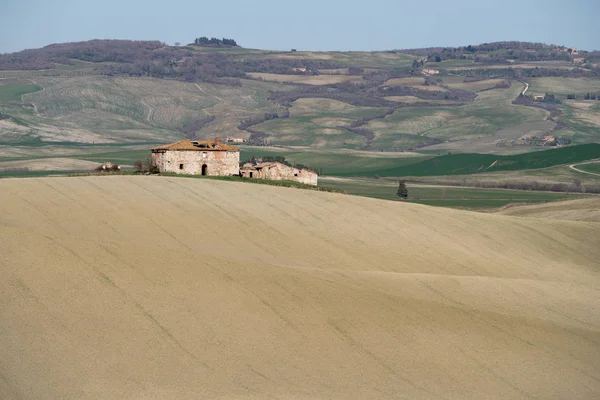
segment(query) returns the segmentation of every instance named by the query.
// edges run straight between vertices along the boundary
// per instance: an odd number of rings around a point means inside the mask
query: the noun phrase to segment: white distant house
[[[427,76],[440,74],[440,72],[439,70],[431,69],[422,69],[421,72],[423,75],[427,75]]]

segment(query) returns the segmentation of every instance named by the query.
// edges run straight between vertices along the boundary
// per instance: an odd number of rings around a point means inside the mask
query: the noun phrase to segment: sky
[[[278,50],[364,51],[464,45],[507,40],[531,41],[556,44],[587,50],[600,49],[600,0],[408,0],[341,1],[337,0],[223,0],[219,1],[187,0],[51,0],[0,0],[0,54],[31,48],[37,48],[54,43],[101,39],[159,40],[171,45],[177,42],[186,44],[201,36],[234,38],[242,47]]]

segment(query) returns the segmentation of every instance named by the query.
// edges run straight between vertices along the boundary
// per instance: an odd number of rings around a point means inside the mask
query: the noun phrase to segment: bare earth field
[[[497,65],[484,65],[486,66],[479,65],[475,66],[471,65],[449,68],[447,70],[453,71],[460,70],[465,70],[485,68],[486,69],[505,69],[510,68],[533,69],[538,68],[544,66],[543,64],[537,63],[535,64],[519,64]],[[551,67],[555,69],[572,70],[580,67],[574,67],[570,65],[564,65],[552,64]]]
[[[0,399],[169,399],[219,398],[224,399],[367,399],[598,398],[600,394],[600,224],[482,214],[288,188],[184,178],[121,176],[0,180]]]
[[[474,92],[491,89],[498,85],[507,82],[503,79],[487,79],[485,80],[476,81],[470,82],[465,82],[447,83],[446,85],[454,89],[466,90],[471,91],[476,91]]]
[[[360,76],[338,75],[288,75],[265,73],[248,73],[247,75],[255,79],[261,79],[266,81],[279,82],[287,82],[308,84],[315,85],[326,85],[350,81],[359,82],[364,80]]]
[[[390,79],[386,82],[385,83],[386,86],[419,86],[417,87],[423,86],[424,82],[425,82],[425,78],[421,77],[410,77],[408,78],[396,78]]]

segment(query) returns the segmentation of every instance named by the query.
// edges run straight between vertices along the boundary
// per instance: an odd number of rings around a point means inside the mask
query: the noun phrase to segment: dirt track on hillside
[[[600,232],[599,223],[533,219],[476,213],[341,195],[249,184],[179,178],[121,176],[1,180],[0,189],[0,399],[187,399],[210,398],[235,399],[377,399],[600,398]]]
[[[600,176],[600,174],[590,172],[582,170],[576,167],[579,165],[582,165],[595,163],[600,162],[600,161],[592,161],[590,162],[586,162],[582,163],[574,164],[569,165],[569,168],[572,170],[585,174],[591,175]]]

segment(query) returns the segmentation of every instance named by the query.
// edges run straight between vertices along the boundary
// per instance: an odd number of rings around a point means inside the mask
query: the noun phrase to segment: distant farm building
[[[240,169],[240,175],[249,178],[276,180],[289,180],[311,185],[317,185],[318,177],[317,173],[311,170],[304,168],[299,169],[279,162],[264,162],[255,165],[251,163],[244,164]]]
[[[243,138],[231,137],[227,137],[226,140],[229,143],[244,143],[247,141]]]
[[[534,101],[544,101],[545,97],[544,95],[534,95],[533,98]]]
[[[440,72],[439,70],[431,69],[425,69],[421,70],[421,73],[428,76],[440,74]]]
[[[95,168],[93,172],[98,173],[103,173],[118,172],[122,169],[121,168],[120,166],[111,162],[105,162],[96,168]]]
[[[239,148],[221,142],[218,138],[213,141],[185,140],[152,148],[152,161],[158,168],[160,172],[168,172],[182,174],[192,174],[212,176],[230,176],[239,174]]]
[[[106,171],[116,171],[121,169],[120,166],[111,162],[104,162],[104,163],[100,165],[99,169],[105,170]]]

